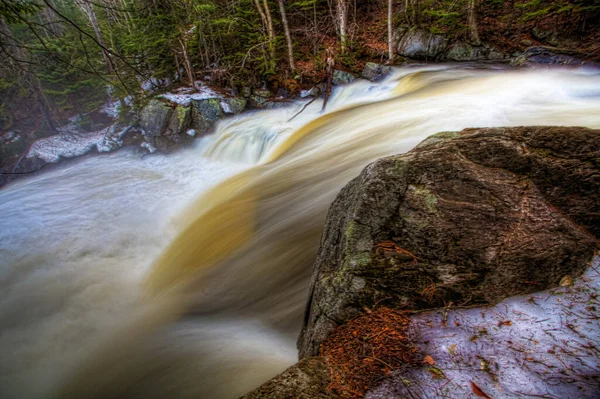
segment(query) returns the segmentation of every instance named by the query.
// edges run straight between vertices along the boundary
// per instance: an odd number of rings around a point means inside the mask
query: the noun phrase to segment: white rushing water
[[[471,127],[531,125],[573,125],[600,128],[600,73],[586,69],[520,71],[463,69],[433,66],[399,69],[383,83],[360,82],[335,90],[325,115],[320,115],[321,99],[293,119],[305,103],[282,109],[249,113],[220,122],[214,135],[198,141],[194,148],[166,156],[141,157],[128,151],[86,158],[49,172],[17,181],[0,190],[0,290],[0,397],[9,399],[50,398],[236,398],[296,361],[295,340],[304,308],[310,274],[327,208],[341,187],[370,162],[382,156],[405,152],[433,133]]]

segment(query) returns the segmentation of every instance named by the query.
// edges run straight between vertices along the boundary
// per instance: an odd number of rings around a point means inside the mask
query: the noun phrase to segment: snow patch
[[[25,158],[39,158],[49,163],[56,163],[62,158],[72,158],[86,154],[101,143],[104,137],[106,129],[88,133],[75,133],[61,134],[37,140],[31,146]]]
[[[119,100],[114,100],[116,101],[105,103],[101,108],[99,112],[104,114],[108,116],[113,119],[117,119],[117,118],[119,114],[120,104]]]
[[[21,138],[20,134],[11,131],[1,136],[0,137],[0,145],[8,145],[16,142],[20,140]]]
[[[196,83],[196,92],[191,88],[187,87],[179,88],[175,92],[167,93],[162,94],[157,97],[163,98],[173,103],[185,106],[189,106],[193,100],[201,100],[215,98],[222,98],[222,96],[212,89],[206,86]]]
[[[143,142],[140,146],[142,148],[146,150],[151,154],[157,151],[157,150],[152,144],[147,142]]]
[[[597,398],[600,387],[600,258],[596,256],[586,273],[571,285],[529,295],[510,298],[495,306],[424,312],[413,317],[409,333],[424,356],[429,355],[436,363],[397,373],[365,397],[371,399],[407,397],[434,398],[444,397],[461,398],[475,397],[473,383],[491,398],[521,398],[525,397],[564,398]]]
[[[221,100],[220,104],[224,112],[227,113],[232,114],[233,112],[230,106],[230,104],[225,101]]]

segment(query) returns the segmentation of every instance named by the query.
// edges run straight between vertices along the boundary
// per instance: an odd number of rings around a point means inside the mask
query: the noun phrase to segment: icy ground
[[[585,274],[570,285],[530,295],[510,298],[495,306],[424,312],[413,317],[410,334],[425,356],[429,356],[420,368],[397,373],[367,395],[366,399],[393,398],[473,398],[479,397],[500,398],[600,398],[600,257],[596,256]]]
[[[200,100],[214,98],[222,98],[223,96],[219,94],[215,91],[209,87],[205,86],[201,81],[196,82],[196,91],[194,91],[189,87],[183,87],[178,89],[171,93],[167,93],[159,95],[158,97],[163,98],[173,103],[179,104],[185,106],[189,106],[192,100]]]

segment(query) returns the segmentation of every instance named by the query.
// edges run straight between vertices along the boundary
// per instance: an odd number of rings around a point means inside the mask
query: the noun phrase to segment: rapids
[[[335,90],[324,114],[319,99],[290,121],[304,106],[304,101],[283,109],[247,113],[221,122],[213,135],[197,141],[195,147],[175,154],[140,158],[132,150],[86,158],[46,173],[20,180],[0,190],[0,290],[0,397],[9,399],[64,398],[235,398],[296,362],[295,342],[303,316],[310,274],[328,207],[341,188],[376,158],[408,151],[432,133],[475,127],[534,125],[572,125],[600,128],[600,72],[583,69],[513,71],[436,65],[398,69],[381,84],[362,81]]]

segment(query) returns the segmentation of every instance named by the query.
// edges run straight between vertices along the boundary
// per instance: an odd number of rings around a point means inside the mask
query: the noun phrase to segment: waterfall
[[[236,398],[292,364],[296,358],[295,344],[306,301],[308,285],[328,207],[342,187],[375,159],[408,151],[432,133],[475,127],[534,125],[572,125],[600,128],[600,73],[584,69],[531,70],[473,69],[439,65],[397,69],[386,81],[376,84],[364,81],[335,89],[326,112],[321,113],[322,99],[304,107],[306,100],[286,108],[248,113],[221,122],[212,136],[201,140],[196,147],[172,155],[140,158],[126,151],[86,159],[52,171],[15,182],[0,191],[0,241],[2,302],[0,306],[0,398]]]

